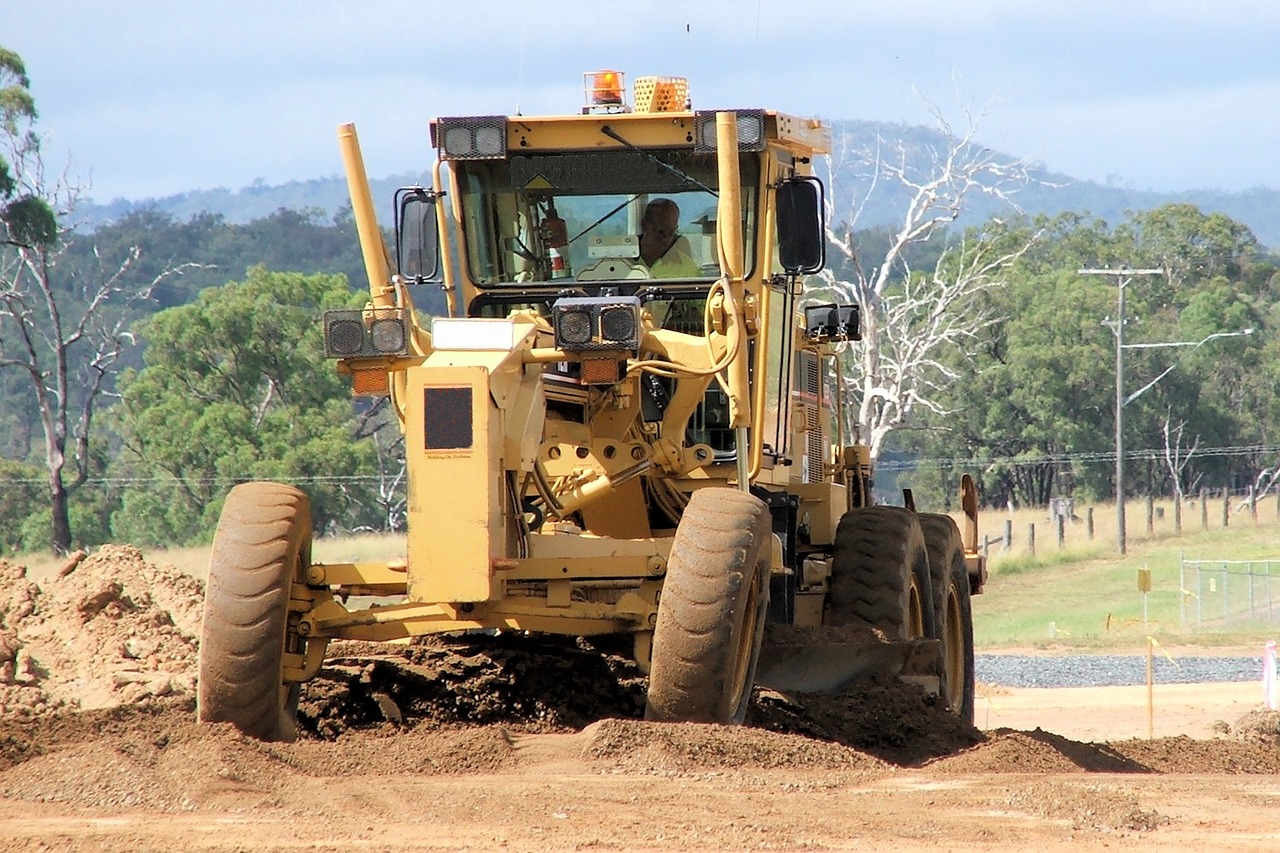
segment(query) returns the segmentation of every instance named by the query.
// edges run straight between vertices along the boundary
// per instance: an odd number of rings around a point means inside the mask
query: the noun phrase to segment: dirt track
[[[347,646],[303,696],[301,740],[293,744],[260,745],[224,726],[198,727],[193,722],[191,691],[199,584],[143,562],[133,549],[107,549],[41,586],[30,585],[17,567],[0,564],[0,850],[647,850],[830,849],[987,850],[1171,849],[1266,850],[1280,848],[1280,752],[1275,714],[1234,715],[1250,704],[1241,687],[1207,687],[1186,696],[1169,688],[1157,700],[1158,725],[1186,727],[1196,738],[1124,739],[1146,716],[1130,694],[1090,691],[986,691],[988,721],[1013,728],[981,733],[940,714],[914,689],[894,683],[864,685],[853,695],[821,697],[758,693],[745,728],[646,724],[637,720],[644,683],[625,661],[605,648],[507,637],[387,649]],[[1063,735],[1035,729],[1056,720]],[[1233,723],[1231,731],[1214,733],[1219,719]]]

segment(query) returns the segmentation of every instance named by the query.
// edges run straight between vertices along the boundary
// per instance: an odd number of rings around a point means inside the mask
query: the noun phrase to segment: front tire
[[[264,741],[292,741],[296,736],[296,706],[300,685],[283,680],[285,652],[301,652],[304,641],[290,630],[288,615],[291,586],[303,581],[310,559],[312,529],[307,495],[292,486],[267,482],[252,482],[236,486],[228,493],[213,541],[201,631],[197,697],[197,717],[200,722],[229,722],[246,735]]]
[[[750,700],[762,639],[769,594],[770,512],[762,501],[744,492],[726,488],[706,488],[694,492],[682,516],[672,546],[660,597],[654,634],[645,718],[652,721],[739,724],[744,720]]]

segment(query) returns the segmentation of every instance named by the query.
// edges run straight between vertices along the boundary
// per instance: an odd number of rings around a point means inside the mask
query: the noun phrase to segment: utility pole
[[[1123,409],[1126,402],[1123,390],[1124,359],[1125,289],[1134,276],[1159,275],[1165,274],[1163,269],[1131,269],[1125,265],[1116,269],[1106,268],[1089,268],[1077,270],[1079,275],[1099,275],[1115,277],[1117,287],[1117,317],[1114,322],[1103,321],[1111,327],[1116,337],[1115,380],[1116,409],[1115,418],[1115,465],[1117,544],[1117,552],[1123,556],[1126,552],[1126,534],[1124,488],[1123,484],[1124,470]]]

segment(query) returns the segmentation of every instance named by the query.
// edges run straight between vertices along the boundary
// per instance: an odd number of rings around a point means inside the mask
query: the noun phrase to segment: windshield
[[[482,287],[519,286],[532,282],[573,281],[582,282],[656,278],[689,281],[712,279],[720,275],[715,239],[718,176],[715,154],[695,154],[690,151],[620,151],[517,155],[502,161],[455,161],[467,262],[472,280]],[[756,231],[759,162],[749,154],[741,159],[744,249],[750,266]]]

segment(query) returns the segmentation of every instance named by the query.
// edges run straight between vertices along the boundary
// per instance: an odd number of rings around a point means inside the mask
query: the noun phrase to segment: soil
[[[1260,685],[1157,685],[1149,717],[1145,689],[1009,690],[979,685],[978,730],[945,713],[919,688],[894,679],[865,679],[832,696],[756,689],[745,727],[642,722],[644,677],[610,645],[517,635],[440,638],[411,645],[334,644],[322,674],[303,688],[296,743],[264,745],[227,726],[194,723],[195,650],[202,591],[199,583],[170,567],[147,564],[135,548],[111,547],[68,561],[62,572],[37,585],[20,566],[0,561],[0,850],[788,850],[1068,850],[1112,848],[1147,850],[1271,850],[1280,845],[1280,713],[1262,710]]]

